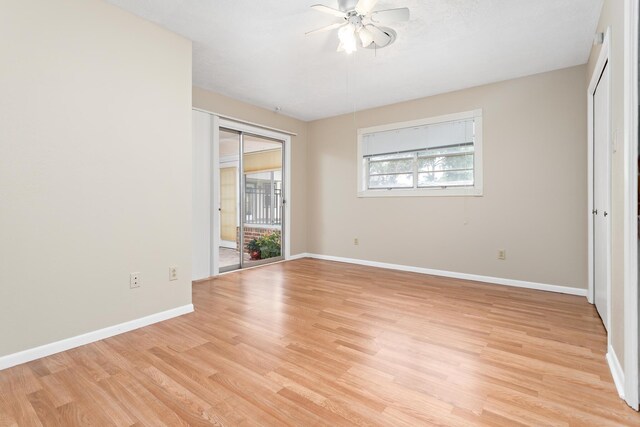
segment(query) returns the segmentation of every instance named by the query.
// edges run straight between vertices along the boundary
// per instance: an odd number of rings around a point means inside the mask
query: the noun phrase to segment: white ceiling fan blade
[[[305,33],[305,35],[315,34],[316,33],[328,31],[333,29],[338,28],[344,25],[346,25],[346,23],[342,22],[333,24],[317,29]]]
[[[359,0],[355,8],[356,12],[360,15],[366,15],[370,13],[373,9],[375,6],[377,2],[377,0]]]
[[[324,5],[318,4],[314,5],[312,5],[311,8],[317,11],[333,15],[338,17],[345,18],[345,13],[341,11]]]
[[[373,44],[373,36],[370,30],[366,28],[366,25],[359,30],[358,34],[363,47],[368,47],[372,42]]]
[[[383,47],[387,45],[391,41],[391,37],[386,33],[377,27],[373,25],[367,25],[366,27],[371,33],[374,43],[379,47]]]
[[[376,23],[382,23],[384,24],[397,22],[408,21],[410,18],[410,12],[408,8],[398,8],[396,9],[391,9],[373,12],[371,15],[371,20]]]

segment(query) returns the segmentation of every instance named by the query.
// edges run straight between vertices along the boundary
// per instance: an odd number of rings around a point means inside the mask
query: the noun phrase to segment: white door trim
[[[593,167],[593,151],[594,147],[593,134],[593,112],[594,108],[593,103],[593,98],[601,76],[606,66],[609,67],[609,77],[613,74],[611,61],[609,61],[610,51],[610,29],[607,29],[597,62],[591,77],[587,95],[588,103],[588,213],[588,301],[593,304],[595,300],[594,293],[595,290],[593,273],[594,269],[594,241],[593,230],[594,222],[592,212],[594,208],[593,193],[593,178],[594,174]],[[611,327],[611,249],[611,221],[607,221],[607,245],[606,249],[607,257],[606,261],[608,274],[606,282],[607,290],[607,315],[606,324]],[[606,211],[610,212],[610,201],[611,189],[609,184],[607,189],[608,193]],[[609,82],[609,114],[611,118],[611,86]],[[610,149],[611,145],[609,142],[608,157],[607,161],[610,166],[611,161],[610,156]],[[609,123],[607,134],[610,140],[611,128]],[[611,345],[611,333],[608,333],[608,345]],[[609,166],[608,173],[612,170]]]
[[[210,183],[211,169],[211,117],[207,114],[193,110],[192,115],[193,124],[192,141],[192,179],[193,183],[192,198],[192,280],[199,280],[209,276],[211,272],[211,237],[210,233],[211,225],[211,213],[209,209],[211,202],[211,187]]]
[[[638,193],[638,163],[638,42],[639,32],[638,25],[639,9],[638,0],[625,0],[625,15],[624,93],[625,98],[624,112],[626,125],[624,141],[624,245],[624,340],[625,344],[624,353],[624,393],[626,402],[634,409],[639,410],[639,370],[638,307],[638,224],[637,219]]]
[[[211,268],[210,272],[210,276],[217,275],[219,270],[220,238],[220,217],[218,209],[220,206],[220,191],[219,186],[213,183],[220,183],[219,150],[219,117],[215,115],[211,115],[211,163],[212,167],[210,169],[211,173],[208,179],[211,193],[209,210],[210,216],[210,227],[208,231],[212,237],[211,241],[212,245],[210,252],[211,256],[210,264]]]
[[[248,121],[228,116],[212,111],[196,107],[192,107],[192,110],[198,111],[213,115],[225,120],[230,121],[241,124],[251,125],[259,128],[273,131],[293,136],[298,136],[298,134],[294,132],[282,129],[271,127]]]

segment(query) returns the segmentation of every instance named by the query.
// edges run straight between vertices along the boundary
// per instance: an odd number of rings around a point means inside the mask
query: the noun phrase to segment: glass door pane
[[[239,268],[241,264],[240,259],[242,251],[239,238],[240,231],[239,226],[240,210],[239,195],[240,191],[239,174],[239,157],[241,141],[241,133],[225,129],[220,129],[219,160],[219,169],[220,173],[219,188],[220,239],[219,256],[219,271],[223,272]]]
[[[244,133],[242,137],[243,144],[242,169],[243,199],[242,213],[242,238],[245,255],[242,266],[250,266],[283,259],[282,234],[284,194],[283,172],[283,142]]]

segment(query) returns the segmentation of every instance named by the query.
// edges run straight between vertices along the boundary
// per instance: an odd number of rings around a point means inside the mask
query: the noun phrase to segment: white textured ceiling
[[[393,45],[377,51],[362,49],[351,55],[336,52],[337,40],[336,31],[305,36],[304,32],[335,22],[336,18],[311,10],[310,5],[320,3],[337,8],[337,0],[106,0],[193,40],[193,84],[253,104],[270,109],[280,107],[283,114],[306,120],[311,120],[402,101],[585,63],[588,57],[603,0],[380,0],[376,9],[410,7],[411,21],[390,26],[398,32],[398,39]]]

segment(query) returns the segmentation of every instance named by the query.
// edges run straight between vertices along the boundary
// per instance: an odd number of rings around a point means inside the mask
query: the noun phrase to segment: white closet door
[[[212,119],[210,114],[199,111],[193,110],[192,115],[193,124],[192,129],[192,160],[193,164],[192,179],[192,280],[206,279],[212,275],[211,256],[211,186],[210,182],[211,172]]]
[[[609,211],[610,175],[609,168],[610,133],[609,126],[610,119],[609,90],[609,66],[606,65],[593,96],[594,149],[593,158],[594,183],[593,181],[594,221],[594,295],[595,305],[606,329],[608,330],[609,269],[608,255],[610,250],[608,226],[610,220]]]

